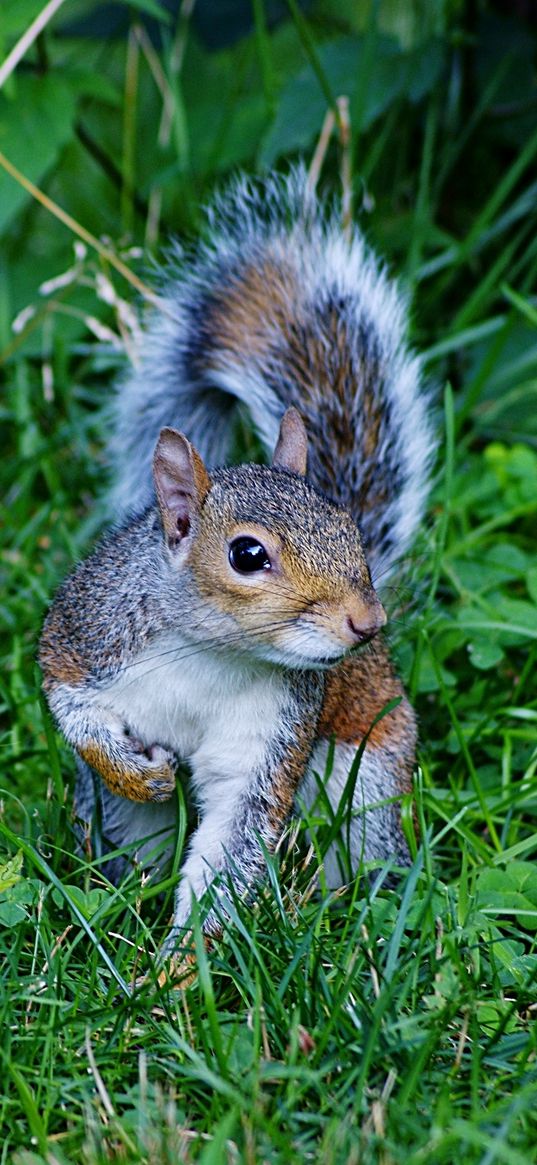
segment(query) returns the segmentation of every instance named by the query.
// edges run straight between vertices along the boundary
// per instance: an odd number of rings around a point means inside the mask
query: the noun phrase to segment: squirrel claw
[[[185,990],[195,981],[198,972],[197,961],[194,951],[179,952],[171,958],[169,965],[158,974],[158,984],[160,988],[170,987],[174,990]]]
[[[164,945],[160,952],[156,977],[156,985],[161,989],[185,990],[193,983],[197,976],[198,967],[192,931],[184,933],[179,945],[173,947],[169,940]],[[155,977],[149,971],[137,977],[134,983],[135,989],[145,988],[149,985],[155,984]]]
[[[146,747],[145,754],[149,762],[146,780],[146,785],[151,794],[151,799],[155,801],[165,801],[171,796],[175,788],[174,757],[163,748],[157,744]]]
[[[153,780],[147,783],[147,787],[151,795],[150,800],[157,803],[166,801],[170,798],[175,788],[175,782],[165,778],[161,780]]]

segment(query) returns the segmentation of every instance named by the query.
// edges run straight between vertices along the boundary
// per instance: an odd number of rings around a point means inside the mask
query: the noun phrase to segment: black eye
[[[235,571],[245,574],[270,569],[270,561],[264,546],[254,538],[249,536],[237,537],[231,544],[229,551],[229,561]]]

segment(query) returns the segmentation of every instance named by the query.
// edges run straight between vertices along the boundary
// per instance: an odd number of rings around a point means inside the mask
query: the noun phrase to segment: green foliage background
[[[165,929],[173,877],[158,887],[142,884],[136,872],[115,891],[92,864],[73,856],[69,792],[72,760],[43,714],[34,664],[35,641],[45,605],[61,576],[90,543],[100,521],[95,499],[105,480],[100,409],[132,346],[133,309],[143,315],[142,299],[105,256],[73,245],[76,236],[0,166],[0,288],[2,548],[1,784],[0,926],[2,1031],[1,1162],[292,1162],[504,1162],[515,1165],[537,1160],[536,986],[537,966],[536,774],[537,508],[537,143],[534,16],[527,4],[459,1],[209,0],[165,6],[156,0],[109,4],[66,0],[0,90],[0,153],[148,284],[169,239],[206,229],[200,206],[233,169],[283,168],[299,153],[311,160],[326,111],[342,93],[349,99],[355,217],[413,297],[413,341],[426,355],[442,435],[429,520],[389,599],[394,647],[420,717],[422,741],[415,799],[422,833],[413,868],[396,888],[362,878],[337,902],[313,890],[303,837],[295,837],[280,880],[278,858],[270,866],[267,890],[255,915],[238,903],[235,925],[208,958],[199,946],[199,977],[185,992],[155,991],[151,980],[130,999],[121,986],[147,967]],[[3,0],[0,10],[0,57],[4,58],[44,6],[37,0]],[[340,147],[332,138],[320,181],[329,196],[339,191]]]

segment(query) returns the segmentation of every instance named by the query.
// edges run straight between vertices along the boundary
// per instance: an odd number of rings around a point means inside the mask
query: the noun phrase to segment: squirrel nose
[[[370,610],[365,618],[361,619],[357,619],[355,615],[347,614],[346,624],[355,644],[363,644],[369,642],[385,624],[387,620],[387,616],[380,602],[376,602],[373,609]]]

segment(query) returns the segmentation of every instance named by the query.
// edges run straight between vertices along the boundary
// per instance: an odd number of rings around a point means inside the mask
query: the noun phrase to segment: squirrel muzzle
[[[387,622],[386,612],[380,601],[374,593],[367,600],[357,599],[353,603],[347,602],[344,606],[340,635],[343,640],[350,648],[367,643],[376,635]]]

